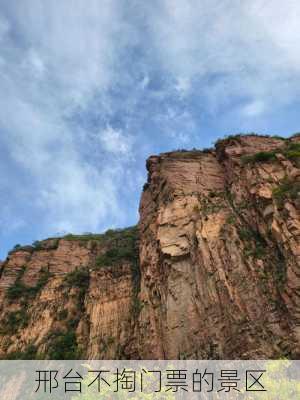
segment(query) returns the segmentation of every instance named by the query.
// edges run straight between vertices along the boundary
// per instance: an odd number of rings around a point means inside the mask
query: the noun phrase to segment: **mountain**
[[[227,359],[300,358],[300,134],[287,139],[250,134],[233,136],[218,141],[213,149],[187,151],[183,150],[152,156],[147,160],[148,180],[144,186],[140,204],[140,218],[138,226],[120,230],[110,230],[103,234],[70,235],[38,241],[32,246],[16,246],[0,266],[0,358],[29,358],[160,359]]]

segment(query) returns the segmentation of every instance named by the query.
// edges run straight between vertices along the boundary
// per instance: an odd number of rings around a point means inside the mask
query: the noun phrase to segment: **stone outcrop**
[[[110,231],[102,235],[84,235],[80,236],[70,235],[61,239],[51,239],[36,243],[34,247],[29,246],[18,248],[11,252],[2,267],[0,282],[0,316],[1,320],[0,331],[0,346],[2,358],[30,358],[39,357],[72,359],[73,358],[124,358],[126,347],[131,340],[132,319],[135,314],[139,284],[137,228],[133,227],[124,230]]]
[[[102,235],[69,236],[59,239],[51,239],[29,246],[15,249],[1,266],[0,289],[0,314],[1,324],[0,347],[1,357],[95,358],[166,359],[189,358],[207,359],[226,358],[247,358],[252,359],[285,357],[300,358],[300,216],[300,137],[296,135],[289,139],[253,135],[237,136],[218,141],[214,149],[199,151],[177,151],[150,157],[147,162],[148,178],[141,197],[138,233],[136,228],[108,232]]]

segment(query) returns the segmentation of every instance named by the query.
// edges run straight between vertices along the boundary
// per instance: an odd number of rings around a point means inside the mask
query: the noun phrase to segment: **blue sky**
[[[99,232],[110,228],[126,226],[137,223],[139,197],[146,177],[145,160],[149,155],[178,148],[208,147],[219,137],[236,132],[254,132],[287,135],[299,131],[300,53],[300,5],[299,1],[259,0],[246,1],[186,0],[154,0],[149,2],[113,0],[66,1],[0,0],[0,257],[4,258],[8,250],[18,243],[25,244],[50,236],[64,233]]]

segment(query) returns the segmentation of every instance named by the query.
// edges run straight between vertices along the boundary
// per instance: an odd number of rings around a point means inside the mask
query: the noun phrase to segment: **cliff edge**
[[[102,235],[69,235],[14,249],[0,266],[0,358],[33,358],[158,359],[196,358],[200,359],[237,358],[254,359],[288,357],[300,358],[300,242],[300,136],[296,135],[289,139],[252,135],[237,135],[217,142],[215,148],[201,151],[177,151],[150,157],[147,161],[148,180],[144,187],[140,204],[140,219],[138,227],[108,232]]]

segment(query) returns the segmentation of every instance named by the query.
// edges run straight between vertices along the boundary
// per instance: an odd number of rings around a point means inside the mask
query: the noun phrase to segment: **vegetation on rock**
[[[2,323],[0,329],[0,334],[3,335],[7,335],[5,334],[11,335],[15,334],[18,330],[18,329],[26,327],[28,323],[29,318],[27,310],[24,308],[19,309],[21,310],[13,311],[9,312],[6,316],[6,317]]]
[[[76,334],[74,330],[71,330],[67,332],[58,331],[52,332],[49,336],[49,342],[50,342],[48,350],[48,355],[49,359],[58,360],[66,360],[77,359],[79,355],[78,350],[78,346],[76,338]]]
[[[38,280],[35,286],[28,286],[23,283],[22,280],[26,267],[23,267],[20,271],[15,282],[7,291],[6,295],[9,300],[10,301],[23,299],[25,301],[34,298],[47,283],[49,278],[50,278],[51,274],[47,268],[41,268]]]
[[[289,199],[294,200],[299,199],[300,195],[300,182],[295,181],[290,179],[287,177],[285,177],[276,188],[273,189],[273,196],[277,202],[279,207],[283,207],[284,203],[285,200],[289,198]]]

